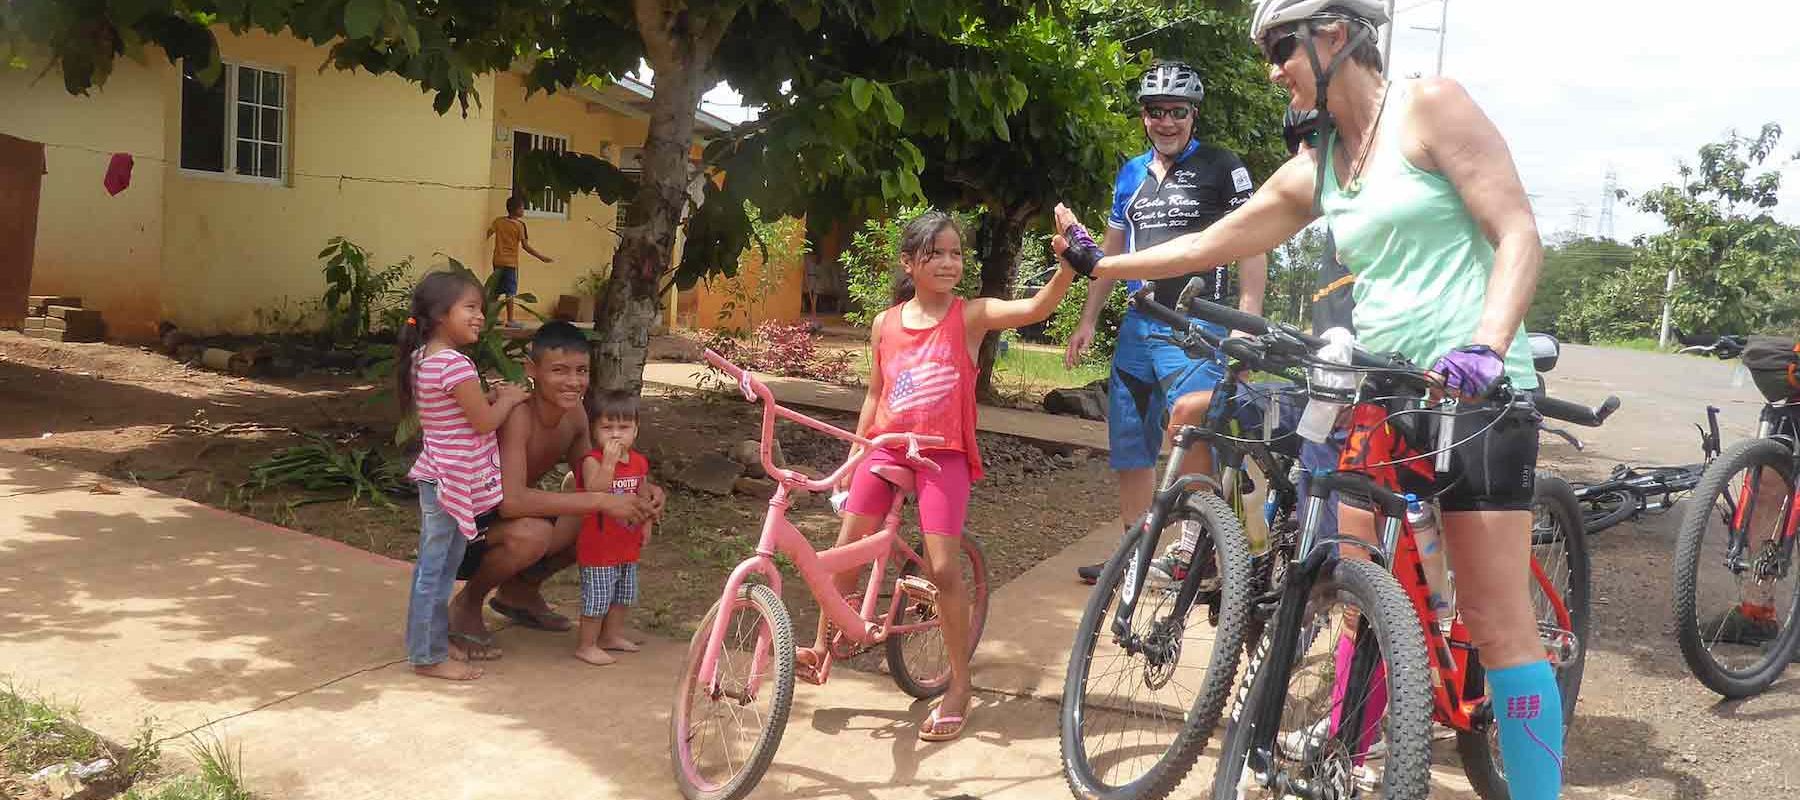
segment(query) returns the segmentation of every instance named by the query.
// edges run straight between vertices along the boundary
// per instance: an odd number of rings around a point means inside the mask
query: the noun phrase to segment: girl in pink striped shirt
[[[453,680],[474,680],[483,670],[469,663],[468,653],[450,641],[448,602],[466,549],[494,519],[502,497],[496,430],[512,409],[528,397],[524,388],[504,382],[484,394],[474,363],[457,349],[477,342],[484,325],[483,288],[467,275],[449,272],[429,273],[413,291],[410,315],[399,336],[396,353],[410,355],[410,368],[395,369],[401,404],[416,408],[424,446],[408,476],[418,485],[421,514],[420,535],[405,632],[409,660],[417,674]]]

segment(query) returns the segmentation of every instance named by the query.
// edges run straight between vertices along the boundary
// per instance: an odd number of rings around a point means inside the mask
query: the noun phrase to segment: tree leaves
[[[362,39],[370,37],[376,32],[387,12],[387,0],[349,0],[345,7],[343,20],[345,35],[352,39]]]
[[[873,85],[864,78],[853,78],[849,83],[850,94],[857,112],[866,112],[870,105],[873,93]]]

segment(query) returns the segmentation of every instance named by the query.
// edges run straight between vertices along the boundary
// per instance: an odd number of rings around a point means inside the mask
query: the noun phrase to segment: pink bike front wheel
[[[715,603],[694,634],[676,692],[672,716],[670,750],[675,779],[687,800],[738,800],[751,792],[766,773],[781,742],[793,701],[795,670],[793,625],[779,595],[767,585],[746,585],[725,611]],[[717,663],[719,691],[715,694],[699,675],[708,639],[719,613],[728,614],[723,645]]]

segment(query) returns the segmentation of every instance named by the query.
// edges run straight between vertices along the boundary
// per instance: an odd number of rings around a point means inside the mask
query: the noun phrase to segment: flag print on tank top
[[[981,473],[975,430],[975,365],[969,355],[963,315],[965,301],[957,298],[939,324],[926,329],[909,329],[902,323],[902,305],[893,306],[885,315],[875,367],[883,376],[884,392],[878,402],[875,421],[869,432],[870,437],[885,433],[907,432],[944,437],[945,444],[938,448],[964,453],[970,465],[971,479],[978,479]]]

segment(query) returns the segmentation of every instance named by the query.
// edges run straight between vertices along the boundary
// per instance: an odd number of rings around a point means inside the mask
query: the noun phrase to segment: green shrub
[[[911,220],[932,209],[926,206],[904,208],[892,218],[867,220],[862,229],[853,234],[851,242],[840,258],[846,273],[851,306],[844,315],[847,322],[867,326],[878,313],[892,305],[893,287],[901,273],[899,247],[902,230]],[[977,296],[980,286],[980,264],[971,241],[965,240],[965,269],[963,278],[956,288],[957,294],[967,297]],[[978,215],[966,212],[953,212],[965,231],[965,236],[972,238],[977,227]]]

